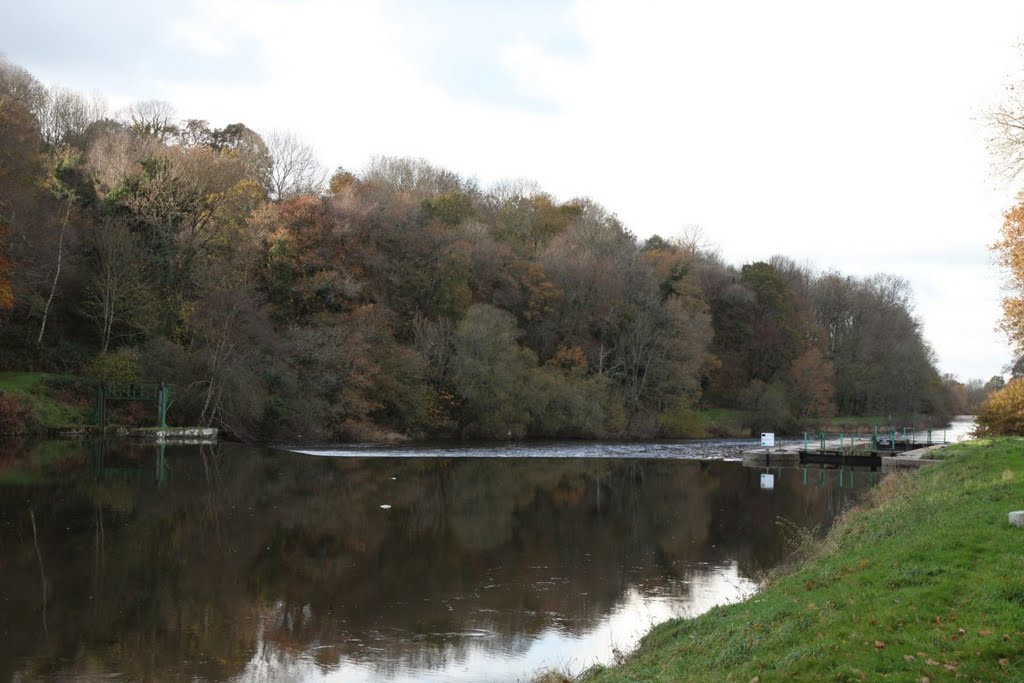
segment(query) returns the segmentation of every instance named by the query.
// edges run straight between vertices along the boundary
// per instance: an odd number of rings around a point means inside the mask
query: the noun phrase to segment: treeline
[[[735,269],[695,237],[639,240],[609,211],[588,198],[560,202],[531,183],[514,180],[483,189],[476,181],[415,159],[377,158],[358,174],[339,169],[328,179],[309,148],[288,134],[260,135],[239,123],[217,129],[200,120],[179,121],[167,103],[144,102],[109,117],[102,103],[61,88],[46,88],[18,66],[0,61],[0,368],[54,371],[122,381],[165,381],[177,385],[173,421],[221,426],[240,438],[373,439],[397,436],[522,437],[698,436],[704,432],[698,409],[717,407],[748,409],[750,427],[786,431],[833,414],[940,418],[963,409],[964,386],[939,375],[912,308],[909,284],[891,274],[859,279],[833,272],[818,274],[781,256]]]

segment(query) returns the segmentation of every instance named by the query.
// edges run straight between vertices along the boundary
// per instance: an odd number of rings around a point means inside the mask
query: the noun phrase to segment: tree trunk
[[[37,345],[41,345],[45,331],[48,317],[48,313],[57,287],[62,267],[63,249],[63,243],[66,230],[69,221],[70,213],[72,206],[72,201],[69,197],[61,224],[61,229],[59,234],[57,260],[54,277],[49,296],[44,307],[43,315],[39,332],[37,339]]]

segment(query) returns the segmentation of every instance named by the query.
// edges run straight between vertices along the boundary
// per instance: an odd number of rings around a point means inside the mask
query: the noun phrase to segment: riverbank
[[[904,681],[973,680],[1024,681],[1024,530],[1009,526],[1007,512],[1024,508],[1024,438],[1006,438],[968,442],[940,451],[943,462],[911,474],[886,477],[860,508],[846,513],[821,543],[803,542],[794,559],[803,560],[744,603],[713,609],[696,619],[671,621],[654,628],[621,666],[591,670],[577,679],[589,683],[637,681],[853,681],[885,679]]]
[[[0,435],[51,435],[65,433],[80,433],[94,429],[94,405],[97,380],[78,376],[31,372],[0,371]],[[712,408],[699,411],[688,411],[686,423],[674,425],[660,439],[753,438],[758,434],[750,425],[752,420],[748,411],[725,408]],[[815,436],[820,433],[870,436],[874,427],[889,428],[889,416],[842,416],[825,419],[812,419],[788,436],[799,437],[804,430]],[[108,424],[125,427],[154,427],[155,408],[139,403],[108,404]],[[409,439],[402,435],[386,430],[378,430],[359,441],[378,443],[400,443]],[[901,429],[903,425],[916,429],[941,426],[940,422],[928,416],[898,419],[894,426]],[[637,439],[629,434],[619,434],[616,438]],[[651,436],[640,439],[650,442]]]
[[[54,430],[77,428],[87,423],[90,409],[90,402],[93,392],[83,379],[78,377],[32,372],[0,372],[0,435],[13,434],[44,434]]]

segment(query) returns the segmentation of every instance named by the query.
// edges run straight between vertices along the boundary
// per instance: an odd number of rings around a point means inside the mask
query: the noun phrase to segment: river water
[[[752,594],[756,579],[788,553],[783,523],[823,529],[877,479],[877,473],[816,469],[774,470],[774,489],[761,489],[761,470],[743,468],[736,458],[752,441],[712,441],[650,444],[568,443],[489,446],[348,447],[301,452],[236,445],[166,447],[112,443],[102,455],[94,444],[67,441],[13,445],[0,452],[0,680],[345,681],[526,681],[546,666],[577,671],[631,649],[651,625],[672,617],[691,616]]]

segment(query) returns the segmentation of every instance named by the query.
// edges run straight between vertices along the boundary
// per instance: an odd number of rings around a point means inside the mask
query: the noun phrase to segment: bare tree
[[[326,180],[326,172],[317,159],[311,146],[304,143],[291,132],[273,131],[264,138],[271,160],[271,165],[269,177],[269,194],[272,200],[279,201],[293,195],[321,192]]]
[[[521,177],[504,179],[497,181],[488,188],[487,197],[493,201],[502,204],[521,198],[530,198],[545,194],[542,188],[536,181]]]
[[[679,234],[675,237],[671,239],[671,244],[679,248],[688,256],[695,256],[709,254],[717,252],[717,246],[710,238],[702,226],[698,224],[685,224],[682,228]]]
[[[132,132],[139,136],[152,137],[162,142],[166,142],[177,132],[176,119],[176,110],[171,103],[160,100],[147,100],[132,104],[119,112],[118,117]]]
[[[454,342],[455,324],[450,318],[441,318],[435,321],[428,319],[418,313],[412,321],[413,335],[413,346],[426,363],[427,371],[432,382],[438,387],[442,386],[449,381],[454,354]]]
[[[1011,99],[1000,105],[988,114],[988,125],[996,132],[989,142],[990,150],[995,160],[997,172],[1013,179],[1024,169],[1024,100],[1015,94]]]
[[[1019,72],[1015,80],[1006,86],[1004,98],[992,107],[984,117],[988,127],[993,133],[988,142],[990,151],[997,172],[1011,180],[1017,177],[1024,169],[1024,77],[1024,72]],[[1018,45],[1018,50],[1024,57],[1024,42]]]
[[[374,156],[369,162],[361,175],[364,180],[381,183],[399,192],[407,192],[419,197],[426,197],[453,191],[461,191],[469,189],[471,184],[464,181],[457,173],[434,165],[422,158],[395,157],[389,156]]]
[[[61,86],[53,86],[47,90],[46,96],[36,114],[39,121],[40,131],[46,144],[53,146],[71,143],[77,138],[81,140],[89,125],[104,118],[108,112],[105,100],[100,95],[94,95],[90,100],[71,89]]]

